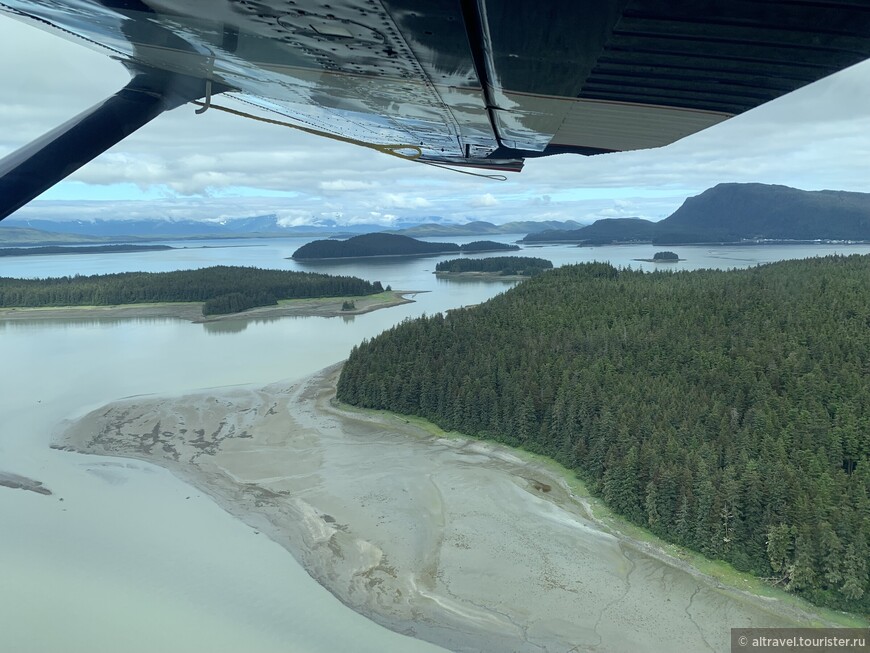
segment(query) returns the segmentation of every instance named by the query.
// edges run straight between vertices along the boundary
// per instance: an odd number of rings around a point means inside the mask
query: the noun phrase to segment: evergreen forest
[[[202,269],[152,273],[138,272],[37,279],[0,278],[0,307],[98,306],[162,302],[204,302],[203,315],[237,312],[257,306],[275,305],[280,299],[325,297],[360,296],[383,292],[380,282],[371,283],[355,277],[233,266],[216,266]]]
[[[488,272],[503,275],[517,275],[532,276],[553,267],[552,262],[541,258],[513,256],[501,256],[495,257],[471,259],[467,258],[447,260],[437,263],[434,271],[446,273],[481,272]]]
[[[501,243],[495,241],[484,240],[480,241],[474,241],[460,246],[461,252],[466,253],[486,252],[495,251],[517,251],[521,249],[518,245]]]
[[[645,273],[601,263],[566,266],[542,274],[481,305],[407,321],[353,349],[338,382],[338,398],[351,404],[424,417],[445,429],[494,440],[549,456],[575,471],[613,510],[665,539],[728,562],[819,604],[866,614],[870,611],[870,292],[870,257],[848,256],[782,262],[743,270]]]

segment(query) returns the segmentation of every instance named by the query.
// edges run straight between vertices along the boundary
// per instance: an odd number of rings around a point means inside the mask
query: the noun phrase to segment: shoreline
[[[54,440],[53,448],[142,460],[161,466],[213,498],[224,509],[287,549],[315,580],[352,609],[393,630],[455,650],[565,651],[574,646],[597,647],[603,642],[615,650],[660,650],[665,643],[673,651],[730,650],[729,627],[834,624],[820,613],[730,587],[650,543],[633,537],[595,514],[598,508],[546,460],[536,460],[500,444],[441,435],[411,419],[341,406],[333,400],[340,363],[297,383],[280,383],[260,388],[215,389],[173,398],[136,397],[109,404],[70,424]]]
[[[386,291],[377,295],[350,297],[311,298],[280,300],[278,305],[252,308],[236,313],[206,316],[202,315],[203,302],[175,302],[97,306],[42,307],[35,308],[21,307],[0,308],[0,321],[70,319],[106,319],[167,318],[183,320],[195,323],[205,323],[229,320],[274,318],[291,316],[300,317],[316,316],[321,317],[352,316],[413,302],[409,297],[426,291]],[[357,307],[352,310],[342,310],[343,301],[353,301]]]
[[[479,439],[456,432],[447,432],[423,418],[403,415],[384,410],[361,408],[333,400],[329,404],[336,413],[371,418],[380,424],[409,427],[437,441],[457,442],[459,446],[476,445],[488,449],[495,455],[503,452],[518,459],[541,478],[548,480],[552,485],[545,483],[540,488],[541,480],[534,478],[526,478],[536,490],[549,493],[554,486],[561,488],[583,517],[596,525],[603,531],[616,537],[625,545],[712,584],[722,591],[734,592],[754,601],[777,602],[778,611],[796,618],[814,620],[823,627],[838,627],[861,628],[870,627],[870,617],[816,605],[798,596],[766,583],[762,579],[747,572],[738,571],[726,561],[708,558],[701,553],[667,541],[615,513],[598,497],[590,493],[583,482],[570,470],[551,458],[490,440]]]
[[[797,245],[801,246],[812,245],[869,245],[870,241],[866,240],[837,240],[817,239],[819,240],[747,241],[713,241],[691,242],[654,242],[650,240],[626,241],[617,241],[605,243],[598,242],[586,244],[588,240],[517,241],[528,247],[560,245],[573,245],[592,248],[600,247],[619,246],[649,245],[659,247],[686,247],[709,246],[736,247],[750,246],[755,247],[773,246],[775,247]]]

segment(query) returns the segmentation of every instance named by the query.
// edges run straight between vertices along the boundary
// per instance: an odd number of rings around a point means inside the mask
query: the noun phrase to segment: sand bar
[[[731,627],[811,625],[823,621],[784,603],[723,587],[675,560],[607,529],[592,518],[561,477],[503,447],[476,441],[436,438],[399,419],[343,410],[333,402],[338,365],[299,383],[215,390],[172,398],[138,397],[110,404],[66,426],[54,445],[82,452],[138,458],[159,464],[214,497],[225,509],[288,549],[313,577],[348,606],[386,626],[457,651],[729,651]]]
[[[33,492],[44,495],[52,495],[51,490],[44,486],[44,484],[40,481],[16,474],[0,471],[0,486],[15,489],[19,489]]]

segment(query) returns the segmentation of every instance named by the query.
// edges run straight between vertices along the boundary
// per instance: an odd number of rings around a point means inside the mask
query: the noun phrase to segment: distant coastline
[[[800,246],[813,245],[859,245],[870,244],[870,240],[853,239],[815,239],[799,240],[789,239],[777,240],[771,239],[720,241],[713,240],[684,242],[664,240],[660,241],[646,240],[613,240],[605,242],[601,241],[575,240],[562,240],[554,238],[553,240],[522,241],[525,248],[536,247],[545,247],[551,245],[569,245],[573,244],[579,247],[595,247],[629,245],[678,246],[715,246],[719,247],[764,246],[783,246],[796,245]]]
[[[49,246],[23,247],[14,247],[0,248],[0,257],[9,257],[53,255],[107,254],[120,253],[128,253],[171,250],[176,248],[166,245],[146,245],[116,244],[114,245],[74,246],[53,245]]]

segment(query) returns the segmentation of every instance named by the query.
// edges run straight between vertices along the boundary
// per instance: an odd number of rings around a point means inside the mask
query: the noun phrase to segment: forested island
[[[552,269],[553,265],[551,261],[533,257],[507,256],[473,259],[462,258],[443,261],[436,264],[435,273],[442,274],[487,273],[502,276],[534,276],[548,269]]]
[[[660,263],[674,263],[683,260],[675,252],[669,251],[659,251],[654,254],[652,258],[646,258],[632,259],[638,261]]]
[[[870,256],[849,256],[782,262],[744,270],[642,273],[599,263],[565,266],[535,278],[479,306],[407,321],[353,349],[338,382],[338,397],[346,403],[424,417],[443,428],[503,442],[552,457],[573,470],[617,512],[663,538],[732,564],[823,605],[865,614],[870,610],[870,518],[870,385],[866,382],[870,353]]]
[[[501,243],[494,241],[474,241],[473,242],[461,245],[461,251],[464,253],[472,253],[498,251],[517,251],[521,249],[518,245]]]
[[[433,243],[421,241],[407,236],[383,233],[373,233],[353,237],[346,240],[317,240],[306,244],[295,251],[291,258],[297,260],[370,257],[375,256],[415,256],[457,252],[461,251],[460,245],[453,243]]]
[[[234,313],[255,307],[276,305],[279,300],[305,298],[365,296],[384,291],[379,281],[373,283],[354,277],[235,266],[215,266],[202,269],[152,273],[140,272],[38,279],[0,278],[0,307],[28,307],[97,306],[174,302],[202,302],[202,316]]]

